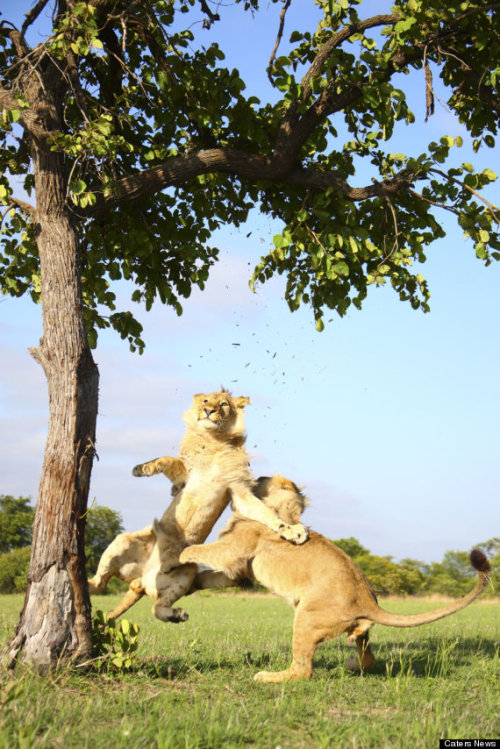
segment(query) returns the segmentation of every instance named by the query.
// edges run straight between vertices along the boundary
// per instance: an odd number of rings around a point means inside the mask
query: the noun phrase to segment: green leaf
[[[72,181],[70,188],[72,192],[76,195],[83,193],[86,189],[87,185],[83,180],[79,179],[73,182]]]
[[[485,246],[481,241],[480,243],[476,243],[475,247],[476,255],[479,259],[487,259],[488,255],[487,250]]]
[[[342,276],[348,277],[349,275],[349,268],[348,264],[344,261],[339,261],[341,262],[334,263],[332,267],[334,271],[338,274]]]
[[[124,635],[127,635],[130,631],[130,624],[128,620],[124,618],[121,622],[121,629]]]

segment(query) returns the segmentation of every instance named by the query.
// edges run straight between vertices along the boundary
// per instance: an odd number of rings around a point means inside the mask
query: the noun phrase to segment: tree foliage
[[[0,592],[8,593],[25,591],[30,557],[30,543],[35,508],[30,505],[31,499],[23,497],[13,497],[9,495],[0,495]],[[120,513],[108,507],[95,504],[87,510],[85,545],[88,572],[94,572],[102,554],[111,541],[124,530],[122,517]],[[114,584],[110,590],[118,589],[122,586]]]
[[[30,546],[26,547],[19,547],[0,555],[0,593],[12,593],[23,592],[26,588],[27,576],[30,559]]]
[[[85,539],[85,550],[87,562],[87,568],[88,572],[95,572],[99,561],[104,551],[114,538],[120,533],[124,532],[123,519],[121,513],[105,506],[97,505],[92,505],[87,512],[87,517]]]
[[[15,549],[29,546],[31,542],[32,532],[32,526],[34,514],[34,509],[31,505],[31,498],[27,497],[14,497],[10,495],[0,495],[0,553],[10,552]]]
[[[218,252],[209,239],[220,225],[242,225],[253,207],[281,223],[272,248],[253,271],[254,284],[277,273],[286,275],[286,299],[292,311],[302,303],[311,305],[320,331],[326,309],[344,315],[351,304],[361,307],[370,286],[390,282],[399,298],[427,311],[429,292],[420,268],[430,244],[445,234],[439,212],[450,212],[484,264],[500,259],[497,209],[480,191],[497,177],[489,167],[480,172],[450,155],[462,145],[462,138],[443,133],[420,152],[396,153],[390,142],[396,127],[417,126],[405,88],[399,82],[411,71],[418,71],[425,86],[428,115],[432,114],[435,75],[445,84],[448,107],[459,117],[475,149],[494,147],[500,109],[497,80],[500,57],[500,4],[465,1],[444,4],[435,0],[404,0],[378,15],[359,14],[359,0],[316,0],[320,23],[305,11],[299,27],[284,39],[284,22],[292,3],[277,0],[270,6],[281,11],[275,47],[267,64],[269,88],[257,97],[246,94],[245,83],[214,38],[218,17],[207,0],[35,0],[21,22],[0,18],[0,201],[4,206],[1,218],[0,289],[6,293],[42,301],[43,339],[31,352],[44,369],[48,385],[50,419],[34,524],[27,596],[7,655],[13,663],[22,649],[26,662],[47,666],[63,657],[88,659],[92,650],[90,606],[84,568],[85,517],[95,444],[99,375],[90,351],[100,329],[111,326],[136,349],[143,350],[142,328],[128,308],[117,308],[117,281],[128,280],[132,300],[150,307],[156,298],[180,311],[193,286],[203,288]],[[260,12],[258,0],[234,1],[242,14]],[[360,181],[358,165],[369,166]]]
[[[150,306],[157,297],[181,312],[181,299],[189,296],[193,284],[203,288],[218,250],[210,245],[210,236],[219,225],[244,223],[251,206],[282,222],[283,228],[253,273],[253,282],[262,282],[276,272],[287,276],[286,299],[291,309],[309,303],[321,330],[325,309],[344,314],[352,303],[360,308],[370,285],[391,284],[398,296],[416,308],[428,309],[429,290],[418,266],[426,259],[427,246],[445,234],[438,211],[450,211],[484,264],[500,258],[497,209],[481,197],[480,190],[497,177],[490,168],[477,173],[472,164],[449,157],[462,145],[462,139],[444,133],[422,152],[392,153],[391,137],[398,126],[414,127],[423,126],[415,121],[402,76],[420,69],[429,117],[433,109],[433,77],[439,76],[447,87],[447,104],[465,126],[476,149],[494,147],[499,115],[500,5],[467,0],[442,4],[433,0],[398,1],[387,13],[368,16],[356,0],[319,0],[320,23],[292,31],[286,40],[280,24],[276,47],[268,66],[269,102],[247,94],[238,70],[225,66],[224,52],[214,40],[218,19],[207,3],[184,0],[57,2],[45,41],[27,42],[50,0],[40,0],[26,16],[20,31],[4,20],[0,23],[0,108],[3,112],[0,146],[0,198],[4,204],[3,253],[0,257],[0,283],[5,293],[41,297],[33,206],[14,195],[19,178],[29,196],[34,188],[29,140],[41,136],[38,113],[29,96],[29,82],[53,65],[60,71],[57,94],[63,127],[48,134],[52,149],[64,154],[67,173],[67,200],[80,235],[83,252],[81,272],[88,334],[95,346],[98,329],[111,326],[135,348],[142,350],[141,327],[129,310],[117,310],[114,282],[124,278],[133,281],[132,300]],[[356,168],[362,162],[369,166],[371,179],[368,185],[356,185]],[[245,0],[245,11],[258,12],[258,0]],[[284,22],[289,2],[280,11]]]
[[[396,563],[391,556],[379,556],[371,554],[357,539],[351,537],[346,539],[338,539],[333,542],[347,553],[360,567],[372,584],[377,594],[413,595],[438,594],[454,597],[462,596],[472,588],[476,574],[470,563],[468,553],[464,551],[446,551],[441,562],[426,563],[412,559],[404,559]],[[492,570],[492,584],[490,592],[493,595],[498,594],[500,583],[500,539],[494,538],[475,546],[482,549],[489,558]]]

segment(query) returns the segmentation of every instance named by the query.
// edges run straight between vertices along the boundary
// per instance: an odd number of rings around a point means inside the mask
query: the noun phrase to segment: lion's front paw
[[[150,476],[155,472],[150,463],[142,463],[144,464],[139,464],[135,466],[132,470],[132,474],[137,477]]]
[[[309,534],[309,530],[303,524],[299,523],[298,524],[290,525],[284,524],[280,525],[278,532],[279,536],[284,539],[297,545],[303,544],[308,540]]]

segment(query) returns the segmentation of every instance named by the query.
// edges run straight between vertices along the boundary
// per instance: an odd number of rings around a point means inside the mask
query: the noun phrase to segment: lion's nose
[[[214,414],[214,409],[205,408],[204,411],[206,415],[206,417],[209,417],[213,412]]]

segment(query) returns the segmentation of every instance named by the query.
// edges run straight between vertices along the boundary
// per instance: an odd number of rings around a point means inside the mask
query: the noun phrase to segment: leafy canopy
[[[242,225],[254,206],[284,226],[254,271],[253,284],[278,273],[287,276],[286,299],[292,311],[302,303],[311,305],[320,330],[325,309],[344,315],[351,304],[361,307],[369,286],[390,283],[400,298],[427,311],[430,291],[417,266],[425,260],[428,245],[445,234],[438,212],[450,211],[484,264],[500,259],[499,211],[480,194],[497,176],[488,168],[478,174],[471,163],[450,162],[450,154],[462,146],[462,138],[444,134],[421,153],[392,153],[391,138],[398,123],[407,125],[410,149],[412,128],[421,127],[411,110],[400,75],[420,70],[429,117],[434,107],[433,76],[439,76],[447,87],[448,105],[469,132],[475,150],[494,147],[500,112],[500,3],[406,0],[373,17],[357,0],[316,0],[322,18],[315,27],[304,12],[303,27],[286,34],[282,28],[291,2],[276,2],[277,45],[270,60],[254,61],[269,70],[268,102],[247,95],[238,70],[226,66],[224,52],[215,40],[218,16],[205,0],[90,1],[84,2],[38,0],[18,30],[6,20],[0,21],[0,200],[4,203],[0,280],[2,292],[40,299],[40,282],[33,206],[16,195],[20,179],[29,198],[34,190],[30,142],[39,135],[28,92],[30,78],[58,70],[57,100],[65,127],[48,135],[51,147],[66,154],[67,204],[78,227],[82,251],[82,282],[89,339],[95,346],[98,329],[111,326],[142,352],[141,327],[129,310],[116,310],[116,280],[133,282],[132,300],[150,307],[156,298],[180,311],[194,284],[202,289],[218,254],[209,237],[222,224]],[[372,180],[366,186],[356,184],[356,166],[368,163]],[[41,43],[38,26],[43,33],[49,7],[54,23]],[[240,12],[259,12],[258,0],[246,0]]]

